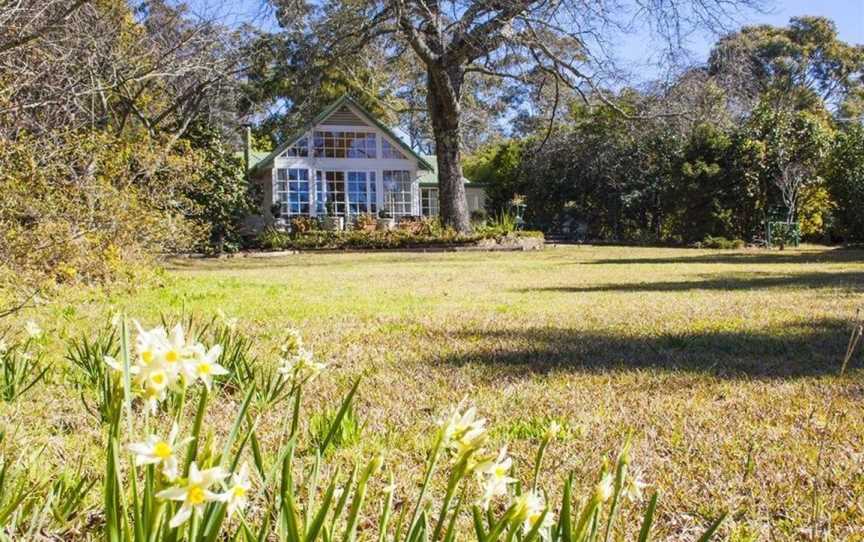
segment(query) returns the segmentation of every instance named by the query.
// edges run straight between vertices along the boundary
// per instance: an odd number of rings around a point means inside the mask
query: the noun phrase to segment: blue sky
[[[772,2],[766,0],[766,11],[761,13],[752,12],[742,13],[737,17],[738,26],[766,23],[779,26],[786,25],[791,17],[805,15],[825,16],[833,20],[837,26],[840,38],[849,43],[864,44],[864,0],[776,0]],[[657,63],[662,44],[653,42],[649,32],[644,29],[615,38],[617,45],[611,52],[613,56],[619,59],[621,67],[635,75],[637,79],[651,79],[658,73]],[[229,24],[254,21],[258,26],[275,28],[275,20],[266,8],[262,8],[262,0],[185,0],[199,11],[210,13],[215,10],[224,14],[225,21]],[[706,32],[690,35],[686,44],[692,62],[698,63],[706,61],[711,46],[718,36]]]

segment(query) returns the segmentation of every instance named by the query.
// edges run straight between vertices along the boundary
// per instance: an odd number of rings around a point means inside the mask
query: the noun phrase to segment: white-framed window
[[[404,154],[393,145],[385,138],[382,138],[382,158],[389,159],[406,159]]]
[[[375,172],[357,171],[348,171],[347,176],[348,213],[351,215],[356,215],[364,213],[373,213],[377,212],[377,202],[376,179]]]
[[[310,196],[309,173],[308,169],[297,168],[281,169],[277,169],[277,184],[276,188],[277,198],[280,204],[280,215],[310,215]]]
[[[326,171],[316,170],[316,212],[320,215],[325,215],[344,216],[346,211],[346,199],[345,172],[341,171]]]
[[[408,216],[412,216],[413,189],[413,184],[411,178],[411,172],[403,170],[386,170],[382,172],[384,191],[384,202],[385,210],[389,212],[393,217]]]
[[[438,188],[421,188],[421,215],[429,217],[434,217],[439,215],[439,195]]]
[[[334,131],[314,131],[314,156],[328,158],[376,158],[376,134],[372,132]]]
[[[290,157],[309,157],[308,148],[308,138],[304,137],[299,139],[290,147],[283,153],[283,156]]]

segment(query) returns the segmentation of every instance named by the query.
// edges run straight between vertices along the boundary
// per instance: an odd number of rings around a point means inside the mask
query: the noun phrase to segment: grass
[[[311,409],[331,407],[358,375],[365,374],[356,409],[363,431],[334,452],[335,461],[350,461],[383,450],[403,489],[416,483],[430,437],[429,426],[444,407],[468,397],[496,427],[495,437],[509,440],[518,465],[530,465],[543,427],[552,419],[565,426],[565,437],[549,446],[541,486],[557,489],[566,471],[575,471],[575,483],[589,488],[602,454],[613,455],[631,432],[633,463],[661,494],[656,520],[656,539],[690,539],[723,511],[732,511],[721,532],[728,540],[799,539],[811,528],[813,483],[819,476],[823,526],[836,540],[861,538],[864,521],[864,430],[861,355],[853,359],[848,377],[837,378],[852,318],[864,292],[864,252],[809,247],[781,252],[602,247],[556,247],[540,253],[438,253],[308,254],[281,258],[171,261],[158,280],[129,292],[80,291],[23,318],[35,317],[50,336],[67,337],[100,325],[117,310],[157,325],[160,314],[196,313],[208,318],[221,308],[257,337],[256,354],[265,361],[284,327],[296,326],[332,369],[309,389],[305,399]],[[15,403],[0,403],[0,419],[13,448],[41,451],[40,461],[60,465],[99,465],[103,435],[59,367]],[[833,426],[824,427],[830,398],[841,414]],[[817,475],[820,436],[826,431],[825,465]],[[263,424],[278,428],[281,413],[276,411]]]

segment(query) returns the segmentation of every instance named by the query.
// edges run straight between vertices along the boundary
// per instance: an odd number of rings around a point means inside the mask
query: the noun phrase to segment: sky
[[[746,12],[736,17],[737,26],[757,24],[787,25],[791,17],[805,15],[825,16],[833,20],[837,27],[840,39],[852,44],[864,44],[864,0],[762,0],[766,2],[764,12]],[[626,71],[633,82],[647,81],[661,76],[662,68],[658,65],[662,44],[652,39],[650,32],[644,29],[614,38],[616,45],[609,53],[616,59],[615,65]],[[231,26],[246,22],[252,22],[258,26],[269,29],[277,29],[275,19],[269,9],[262,7],[262,0],[183,0],[200,13],[209,14],[215,10],[222,14],[223,20]],[[706,61],[711,47],[719,36],[708,32],[702,32],[689,36],[685,45],[689,52],[688,59],[690,64],[698,64]]]

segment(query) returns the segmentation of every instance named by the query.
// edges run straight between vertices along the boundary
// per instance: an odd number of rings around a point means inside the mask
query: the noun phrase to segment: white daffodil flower
[[[278,370],[282,374],[290,376],[297,381],[309,381],[319,376],[326,367],[325,363],[315,361],[311,350],[301,348],[299,353],[288,358],[283,358],[281,365]]]
[[[28,320],[24,325],[24,329],[28,336],[33,339],[38,339],[42,335],[43,331],[36,322],[32,320]]]
[[[124,371],[124,366],[121,362],[110,356],[104,356],[104,362],[113,370],[123,373]],[[140,371],[140,367],[136,365],[130,365],[129,369],[130,371],[130,375],[137,375]]]
[[[454,452],[457,461],[466,455],[479,449],[486,442],[487,434],[485,426],[486,420],[482,418],[477,418],[476,409],[472,406],[461,415],[455,407],[441,423],[443,427],[445,447]]]
[[[162,357],[164,361],[169,367],[171,371],[178,375],[182,368],[182,363],[188,355],[188,346],[185,339],[184,331],[181,325],[177,324],[171,331],[167,339]]]
[[[562,428],[560,424],[556,421],[552,421],[547,428],[545,436],[548,440],[552,440],[561,432]]]
[[[162,466],[162,472],[169,481],[176,479],[179,474],[176,452],[191,441],[191,437],[176,441],[180,429],[175,422],[166,440],[154,434],[149,435],[143,442],[133,443],[128,446],[129,450],[135,455],[135,462],[136,466],[152,464]]]
[[[595,496],[599,502],[603,503],[609,500],[612,496],[614,492],[614,479],[612,474],[607,472],[602,477],[595,488]]]
[[[137,355],[137,361],[140,365],[145,367],[151,365],[157,358],[167,347],[168,338],[164,328],[161,326],[148,331],[144,330],[138,321],[133,321],[138,333],[135,342],[135,348]]]
[[[298,330],[294,329],[287,329],[285,338],[279,348],[282,358],[289,358],[298,356],[303,349],[303,344],[302,337]]]
[[[192,374],[190,375],[189,382],[193,382],[195,378],[200,379],[209,391],[212,387],[213,377],[228,374],[229,371],[217,362],[222,353],[222,346],[216,345],[206,352],[201,344],[193,346],[193,355],[190,361],[186,364],[191,370]]]
[[[512,458],[508,457],[506,446],[500,450],[497,458],[481,463],[475,468],[475,472],[481,476],[485,476],[483,487],[483,494],[480,500],[480,504],[483,509],[488,509],[492,499],[499,496],[503,496],[507,494],[508,485],[516,482],[516,480],[508,475],[512,467]]]
[[[243,463],[238,473],[234,473],[231,478],[231,482],[228,491],[222,495],[222,499],[227,503],[227,512],[229,517],[232,517],[236,512],[244,510],[248,503],[248,493],[251,488],[251,482],[249,478],[249,471],[247,463]]]
[[[518,496],[515,502],[514,517],[523,524],[523,531],[527,533],[537,525],[547,508],[545,501],[539,492],[535,490],[526,492]],[[552,525],[553,519],[551,514],[547,513],[540,528],[545,530]],[[545,537],[547,533],[541,531],[541,535]]]
[[[172,528],[176,528],[188,521],[194,512],[202,512],[208,502],[217,501],[223,499],[220,495],[211,491],[210,487],[223,481],[227,474],[221,467],[199,470],[197,465],[194,461],[190,467],[189,477],[184,484],[169,488],[158,492],[156,496],[161,499],[184,502],[168,524]]]
[[[625,497],[634,502],[641,502],[643,497],[642,490],[647,485],[642,481],[637,471],[632,474],[627,476],[622,491]]]

